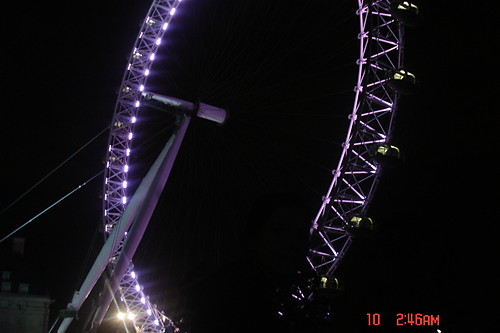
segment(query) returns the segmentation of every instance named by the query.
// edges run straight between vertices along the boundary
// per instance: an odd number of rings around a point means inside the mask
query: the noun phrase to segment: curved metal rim
[[[397,107],[398,93],[388,88],[386,72],[403,67],[403,30],[401,24],[392,17],[390,10],[391,0],[358,0],[358,11],[360,31],[358,37],[360,41],[359,48],[358,75],[352,112],[348,115],[350,122],[337,168],[332,172],[333,178],[327,192],[322,198],[323,202],[314,219],[312,230],[315,242],[307,257],[310,266],[318,275],[331,276],[346,253],[352,241],[352,237],[346,229],[348,218],[354,215],[365,215],[376,188],[381,172],[381,167],[371,160],[371,148],[375,145],[388,143],[391,137],[393,121]]]
[[[169,23],[174,15],[177,8],[182,0],[154,0],[143,22],[129,58],[121,84],[112,120],[107,153],[104,179],[103,202],[104,224],[105,238],[109,235],[123,213],[127,203],[127,177],[129,166],[129,159],[136,120],[139,111],[141,94],[146,85],[150,70]],[[145,332],[163,332],[166,326],[173,325],[172,321],[160,312],[150,302],[139,283],[137,274],[133,269],[133,265],[131,262],[126,273],[120,283],[121,297],[127,311],[134,314],[133,322],[138,331]],[[122,248],[121,243],[109,263],[113,266],[113,258],[117,258]]]

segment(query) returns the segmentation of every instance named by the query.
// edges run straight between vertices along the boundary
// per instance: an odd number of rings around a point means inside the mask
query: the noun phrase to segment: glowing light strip
[[[112,122],[111,132],[108,145],[110,148],[106,160],[105,176],[103,210],[105,231],[109,234],[113,227],[117,223],[129,200],[125,192],[128,187],[128,178],[130,152],[134,136],[134,128],[138,119],[137,115],[140,104],[140,93],[145,89],[147,79],[151,74],[151,67],[156,57],[158,47],[162,44],[164,35],[171,19],[175,12],[181,0],[154,0],[145,19],[132,49],[122,81]],[[135,325],[139,324],[139,331],[157,333],[164,331],[166,320],[171,324],[167,317],[161,315],[152,306],[144,295],[136,276],[135,272],[125,276],[120,284],[122,288],[124,301],[127,308],[133,308],[137,313],[133,320]],[[129,288],[125,286],[134,286]]]

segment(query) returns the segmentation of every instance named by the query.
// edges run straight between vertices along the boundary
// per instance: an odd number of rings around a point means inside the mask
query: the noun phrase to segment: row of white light
[[[141,293],[141,295],[140,302],[144,305],[146,305],[146,298],[142,291],[143,288],[142,288],[138,282],[138,277],[137,275],[133,270],[130,274],[135,283],[135,287],[134,287],[136,291]],[[134,320],[136,316],[137,315],[132,312],[128,311],[126,314],[122,312],[118,312],[117,317],[122,320],[128,319],[130,320]],[[146,313],[150,316],[154,313],[153,312],[149,306],[147,307]],[[159,325],[159,321],[156,319],[154,319],[153,322],[157,327]]]
[[[121,198],[123,206],[128,202],[126,195]],[[162,38],[160,37],[156,39],[155,43],[158,47],[161,43]],[[162,30],[166,31],[168,27],[168,21],[162,25]],[[148,58],[153,62],[155,58],[155,53],[151,53]],[[144,84],[140,84],[138,89],[141,93],[145,88]],[[136,99],[134,106],[139,109],[140,106],[140,101]],[[134,125],[137,121],[137,119],[134,115],[130,121]],[[133,133],[129,131],[128,136],[128,140],[131,141],[133,137]],[[128,172],[129,168],[129,164],[124,164],[124,172]],[[172,8],[170,11],[170,15],[173,16],[175,14],[176,8]],[[144,75],[149,77],[150,71],[149,69],[145,69]],[[128,63],[127,70],[131,70],[132,66],[132,63]],[[128,147],[125,155],[130,156],[130,150]],[[127,181],[125,180],[122,185],[125,189],[127,186]],[[133,49],[133,54],[137,54],[137,48]],[[143,32],[140,32],[139,38],[143,37]],[[111,167],[109,161],[107,163],[107,168]],[[107,210],[104,211],[104,216],[107,216]],[[112,148],[110,144],[109,150],[110,152]],[[105,193],[105,200],[107,200],[107,196]],[[150,20],[149,16],[146,21]],[[106,177],[106,185],[108,180]],[[183,0],[179,0],[180,3]]]
[[[138,50],[134,48],[130,61],[127,66],[128,72],[134,68],[134,60],[146,55],[149,61],[148,65],[147,62],[141,71],[144,76],[142,83],[135,87],[136,91],[141,92],[145,90],[146,79],[151,74],[150,69],[153,61],[157,58],[154,51],[149,54],[139,55],[136,57]],[[155,317],[154,312],[151,307],[144,294],[141,287],[138,282],[137,275],[133,270],[128,278],[132,278],[135,285],[135,290],[140,296],[140,302],[145,306],[147,315]],[[123,320],[128,319],[132,321],[136,320],[136,314],[129,312],[127,314],[121,313],[118,314],[118,318]],[[132,129],[125,134],[127,139],[131,142],[134,136]],[[121,186],[124,190],[128,187],[128,183],[126,177],[122,178]],[[126,160],[123,166],[123,172],[127,173],[129,169],[128,161]],[[158,327],[161,325],[157,318],[151,318],[151,322]],[[128,201],[127,196],[123,195],[121,198],[121,203],[125,206]],[[154,40],[154,45],[159,46],[162,42],[161,36]],[[151,25],[157,23],[148,16],[145,23]],[[132,116],[129,120],[130,124],[135,124],[138,120],[136,116]],[[140,100],[135,100],[133,106],[138,109],[141,105]],[[168,27],[168,22],[164,22],[161,27],[164,32]],[[172,17],[175,13],[176,9],[175,7],[170,9],[169,13]],[[127,157],[130,156],[131,149],[127,148],[125,153]],[[145,34],[141,30],[139,37],[140,39]],[[104,208],[104,215],[107,216],[108,210]],[[107,164],[107,168],[110,169],[110,162],[108,159]],[[105,200],[108,199],[107,193],[104,193]],[[127,91],[131,91],[133,90],[126,86]],[[113,148],[110,145],[109,149],[110,153]],[[108,177],[104,180],[108,185]],[[180,3],[183,0],[179,0]],[[106,224],[106,230],[108,227]]]

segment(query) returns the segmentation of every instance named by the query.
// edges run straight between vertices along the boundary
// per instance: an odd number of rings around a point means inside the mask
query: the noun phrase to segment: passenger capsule
[[[372,234],[377,228],[375,221],[371,217],[357,216],[352,216],[348,221],[346,228],[346,230],[353,238],[360,237],[368,236]]]
[[[392,2],[390,10],[393,17],[400,21],[403,25],[412,27],[416,26],[420,23],[421,19],[421,15],[420,11],[418,7],[414,1],[397,0]]]
[[[402,155],[400,150],[398,147],[388,144],[382,144],[374,147],[371,152],[372,159],[375,163],[384,167],[394,168],[400,165],[402,161]]]
[[[394,69],[386,73],[386,77],[388,80],[388,86],[392,89],[402,94],[415,94],[418,90],[418,82],[414,74],[404,69]]]

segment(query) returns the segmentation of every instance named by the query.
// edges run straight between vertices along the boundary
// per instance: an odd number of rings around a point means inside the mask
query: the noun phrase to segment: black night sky
[[[170,312],[181,311],[182,297],[214,270],[241,257],[240,241],[251,202],[265,193],[276,191],[299,192],[316,212],[336,164],[352,104],[358,52],[356,1],[274,1],[185,0],[178,9],[152,70],[147,89],[189,100],[197,100],[229,109],[231,117],[224,128],[197,119],[190,128],[166,191],[134,261],[141,279],[153,302]],[[392,142],[404,151],[405,163],[397,169],[385,170],[369,212],[381,225],[377,238],[356,241],[336,272],[347,288],[338,300],[338,332],[436,332],[436,328],[403,328],[394,326],[397,312],[440,315],[442,332],[493,332],[497,315],[494,309],[499,284],[493,276],[497,255],[498,206],[496,197],[498,164],[493,160],[498,149],[498,99],[496,81],[499,74],[494,49],[498,28],[489,22],[490,11],[461,1],[446,4],[421,2],[424,18],[421,26],[406,29],[406,65],[421,81],[421,92],[401,98]],[[58,2],[22,4],[2,12],[2,145],[1,210],[8,205],[109,125],[126,61],[149,5],[148,1]],[[85,275],[102,240],[102,175],[16,234],[27,239],[25,258],[39,282],[45,285],[54,301],[51,317],[68,302]],[[0,216],[0,238],[105,168],[107,131]],[[133,188],[168,134],[170,117],[147,109],[138,123],[130,182]],[[366,312],[382,314],[381,327],[367,327]],[[9,241],[1,243],[2,261]]]

